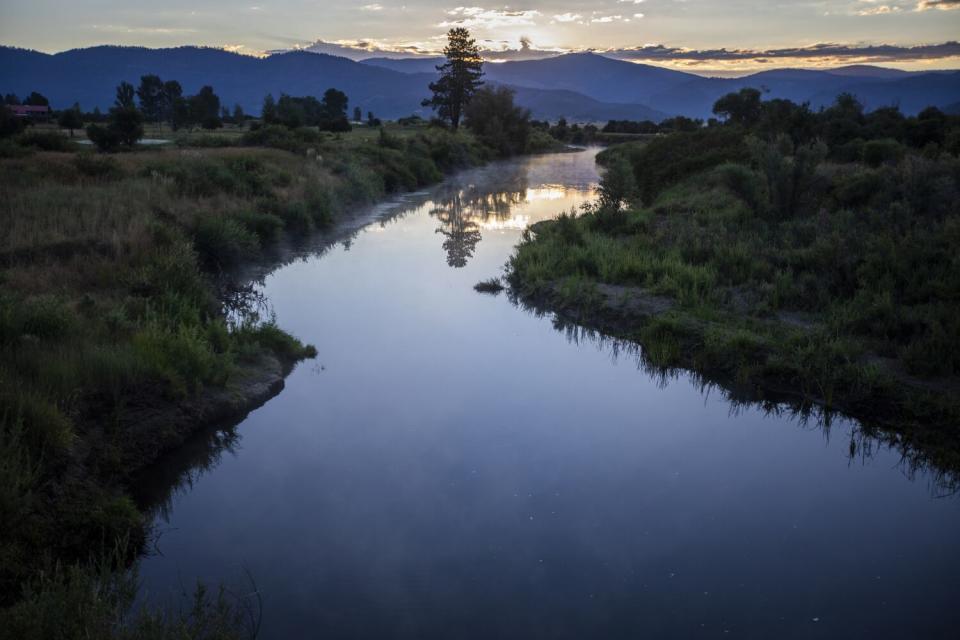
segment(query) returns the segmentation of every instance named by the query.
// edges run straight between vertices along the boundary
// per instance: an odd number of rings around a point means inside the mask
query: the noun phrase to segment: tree
[[[219,128],[222,124],[219,117],[220,111],[220,100],[211,86],[207,85],[202,87],[197,94],[188,98],[190,121],[191,124],[198,124],[206,129],[214,129]]]
[[[123,80],[117,87],[116,92],[115,107],[123,109],[135,109],[135,102],[134,102],[135,90],[131,84]]]
[[[165,99],[164,84],[160,77],[153,74],[142,76],[139,86],[136,91],[139,102],[140,108],[143,113],[146,120],[150,122],[158,122],[164,117],[164,107]]]
[[[346,115],[348,106],[348,96],[343,92],[334,88],[329,88],[325,92],[321,102],[322,108],[321,118],[319,125],[321,130],[338,132],[343,131],[349,131],[351,127]]]
[[[354,122],[361,122],[363,119],[362,110],[359,106],[355,106],[353,113],[353,118]]]
[[[264,97],[261,113],[261,118],[265,124],[270,124],[277,121],[277,116],[276,103],[271,93]]]
[[[59,116],[58,123],[61,128],[68,129],[71,137],[73,137],[75,130],[83,127],[83,119],[79,104],[75,103],[71,108],[63,111]]]
[[[601,209],[619,212],[623,203],[636,196],[637,190],[635,175],[630,162],[624,158],[617,158],[607,169],[602,177],[599,190]]]
[[[12,93],[7,93],[4,97],[3,101],[5,105],[10,105],[14,106],[16,105],[20,105],[21,103],[17,95]]]
[[[453,28],[447,33],[448,43],[444,50],[447,62],[437,67],[440,77],[436,82],[430,83],[429,87],[433,94],[432,98],[424,99],[421,106],[428,106],[437,112],[441,119],[450,121],[453,128],[457,130],[464,109],[481,85],[482,69],[482,61],[476,41],[470,37],[469,31],[464,28]]]
[[[561,117],[555,126],[550,131],[551,135],[558,140],[565,141],[569,138],[569,130],[567,121],[565,118]]]
[[[138,140],[142,138],[144,133],[143,124],[143,116],[141,112],[135,108],[129,107],[125,108],[117,108],[112,110],[110,120],[108,126],[117,136],[122,144],[128,147],[133,147]]]
[[[476,92],[465,111],[465,125],[486,145],[496,150],[502,156],[516,155],[526,151],[530,132],[530,111],[514,105],[514,91],[504,87],[484,87]]]
[[[46,97],[39,93],[33,90],[29,95],[23,102],[24,105],[41,106],[49,106],[49,101]]]
[[[0,138],[3,138],[15,135],[23,130],[24,124],[23,119],[17,117],[7,105],[0,105]]]
[[[177,80],[166,81],[163,85],[163,99],[162,103],[163,115],[163,119],[171,124],[171,127],[176,128],[176,110],[178,101],[182,100],[182,87]]]
[[[380,119],[375,117],[372,111],[369,111],[367,115],[367,122],[368,126],[373,127],[380,127],[382,123]]]
[[[174,130],[178,130],[185,127],[190,127],[192,122],[191,117],[190,105],[188,99],[178,95],[173,101],[170,112],[170,119],[171,125]]]
[[[713,113],[720,117],[724,118],[730,123],[749,127],[759,120],[762,110],[761,92],[753,88],[743,88],[739,92],[727,94],[715,102],[713,109]]]
[[[116,91],[116,106],[111,108],[107,126],[105,127],[95,124],[88,126],[86,131],[89,139],[102,151],[113,151],[121,145],[132,147],[143,137],[143,113],[134,106],[134,88],[130,83],[121,82]]]
[[[243,126],[245,119],[245,114],[242,108],[239,104],[235,104],[233,110],[232,117],[235,125]]]

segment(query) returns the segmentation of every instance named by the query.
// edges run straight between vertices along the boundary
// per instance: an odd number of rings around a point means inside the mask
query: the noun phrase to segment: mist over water
[[[261,638],[799,637],[951,637],[960,623],[960,501],[944,491],[935,470],[911,469],[899,453],[860,435],[857,424],[837,417],[828,424],[733,400],[689,374],[661,375],[646,369],[637,350],[522,309],[505,297],[476,294],[474,283],[498,275],[525,227],[592,200],[598,178],[590,151],[530,157],[461,174],[440,186],[367,212],[357,219],[371,222],[332,247],[311,246],[254,285],[254,291],[285,328],[318,348],[319,357],[296,367],[282,393],[232,428],[213,428],[143,481],[140,497],[153,505],[159,539],[140,569],[147,597],[166,602],[199,579],[249,590],[244,573],[252,574],[263,599]]]

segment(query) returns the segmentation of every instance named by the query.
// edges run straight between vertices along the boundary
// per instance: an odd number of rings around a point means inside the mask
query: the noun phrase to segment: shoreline
[[[795,377],[762,375],[738,376],[737,362],[717,363],[707,357],[701,339],[707,328],[729,328],[738,318],[732,315],[706,320],[684,312],[676,302],[668,297],[649,294],[638,288],[596,283],[587,300],[572,303],[561,294],[557,284],[531,294],[521,293],[523,283],[510,273],[508,294],[518,305],[538,315],[553,314],[558,325],[572,324],[637,347],[641,364],[652,372],[666,374],[681,371],[691,374],[704,384],[717,386],[732,399],[764,407],[785,406],[803,416],[815,415],[820,422],[828,425],[834,414],[853,419],[864,433],[900,450],[912,465],[933,467],[960,479],[960,434],[954,428],[956,407],[947,400],[937,401],[938,395],[950,395],[950,390],[934,389],[925,381],[916,384],[890,370],[885,371],[894,385],[886,388],[890,395],[874,392],[850,402],[842,393],[830,399]],[[688,328],[690,336],[668,354],[662,353],[647,330],[666,318]],[[766,322],[778,331],[804,331],[809,329],[776,318]],[[771,348],[753,356],[761,359],[775,354]]]

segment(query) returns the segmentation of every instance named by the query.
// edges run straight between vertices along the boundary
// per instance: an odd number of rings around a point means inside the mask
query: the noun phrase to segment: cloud
[[[449,18],[439,23],[438,26],[443,28],[454,27],[464,27],[484,29],[491,29],[522,26],[534,26],[536,17],[543,15],[538,10],[524,10],[514,11],[507,8],[501,9],[486,9],[479,7],[457,7],[446,12]]]
[[[635,47],[585,49],[615,59],[656,64],[701,67],[739,67],[757,65],[830,66],[859,63],[887,63],[929,61],[960,58],[960,42],[951,41],[943,43],[908,46],[880,44],[859,44],[823,43],[801,47],[770,49],[696,49],[668,46],[661,44],[647,44]],[[309,45],[300,45],[292,48],[341,56],[357,60],[373,56],[402,57],[440,56],[446,38],[440,35],[423,41],[395,41],[372,39],[340,40],[331,42],[319,40]],[[581,48],[538,48],[529,37],[518,39],[478,40],[483,58],[493,61],[540,59],[585,50]]]
[[[884,45],[857,45],[833,43],[824,43],[801,47],[762,50],[750,49],[688,49],[657,44],[631,48],[612,49],[601,52],[608,56],[631,61],[687,61],[710,62],[793,60],[817,60],[842,62],[853,60],[871,62],[889,62],[943,59],[960,56],[960,42],[950,41],[944,43],[912,46]]]
[[[369,4],[360,6],[359,8],[361,11],[372,12],[378,12],[384,9],[383,5],[376,3],[372,3],[374,4]]]
[[[582,20],[583,16],[581,14],[569,13],[553,15],[553,20],[560,23],[564,23],[577,22]]]
[[[953,10],[960,9],[960,0],[920,0],[917,5],[916,10],[919,11],[924,11],[936,9],[939,10]]]
[[[895,13],[899,13],[903,10],[899,6],[883,5],[878,5],[858,10],[856,13],[861,16],[866,16],[883,15]]]

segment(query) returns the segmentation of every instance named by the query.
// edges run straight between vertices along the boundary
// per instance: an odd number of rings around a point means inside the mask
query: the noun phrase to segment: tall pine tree
[[[428,106],[435,110],[442,119],[449,120],[454,129],[458,128],[465,107],[479,87],[483,84],[480,79],[483,74],[482,67],[483,63],[476,43],[466,28],[453,28],[448,33],[448,43],[444,50],[446,62],[436,68],[440,73],[439,80],[428,85],[434,96],[423,101],[421,106]]]

